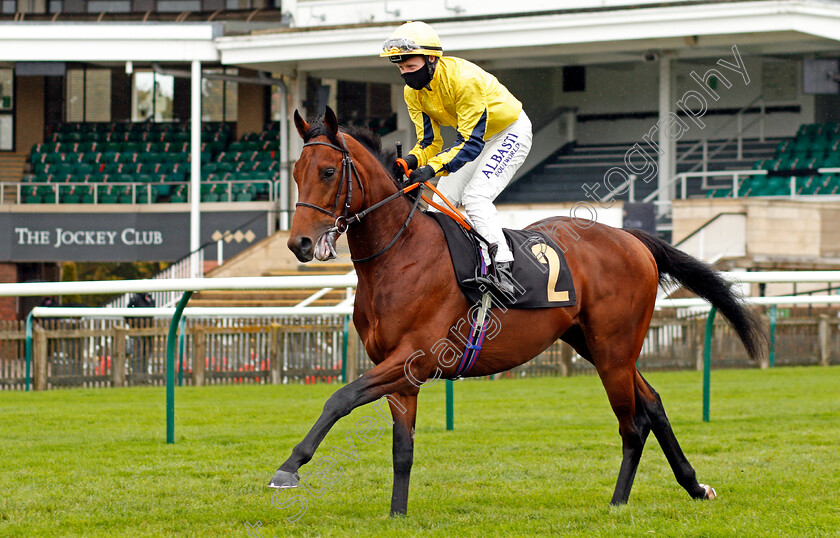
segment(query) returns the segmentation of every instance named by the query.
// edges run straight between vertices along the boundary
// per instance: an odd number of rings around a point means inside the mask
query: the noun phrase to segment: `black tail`
[[[722,277],[707,264],[673,247],[655,236],[639,230],[626,230],[644,244],[652,254],[658,266],[660,282],[667,275],[712,304],[730,323],[742,341],[750,357],[754,360],[759,360],[763,355],[767,347],[767,335],[764,325],[754,311],[747,308]]]

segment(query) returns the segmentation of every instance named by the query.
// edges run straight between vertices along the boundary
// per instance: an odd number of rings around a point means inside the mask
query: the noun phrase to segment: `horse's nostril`
[[[307,252],[311,250],[312,246],[312,241],[309,237],[304,237],[300,239],[300,243],[299,247],[302,253],[303,252]]]

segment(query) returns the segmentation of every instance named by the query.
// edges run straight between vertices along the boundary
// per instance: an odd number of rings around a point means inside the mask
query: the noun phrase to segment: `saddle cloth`
[[[506,307],[525,309],[570,306],[576,304],[575,292],[570,272],[562,251],[553,240],[543,233],[536,231],[503,229],[503,233],[514,256],[512,270],[516,291],[512,298],[492,288],[494,304],[501,302]],[[477,239],[451,218],[439,212],[428,212],[442,228],[447,242],[455,273],[462,291],[470,303],[480,302],[484,290],[474,279],[482,274],[483,261]]]

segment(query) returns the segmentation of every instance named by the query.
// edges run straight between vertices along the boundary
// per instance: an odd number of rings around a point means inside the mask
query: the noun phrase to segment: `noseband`
[[[319,206],[305,202],[296,202],[296,207],[306,207],[326,214],[336,219],[333,227],[325,233],[336,232],[341,235],[346,232],[351,224],[360,221],[367,214],[406,193],[420,186],[420,184],[411,185],[396,192],[370,207],[348,217],[351,207],[353,176],[358,183],[360,191],[364,194],[364,188],[345,142],[343,133],[338,133],[341,138],[342,147],[323,141],[314,141],[305,143],[303,147],[322,145],[332,148],[342,153],[342,169],[341,178],[332,210],[328,210]],[[386,247],[375,254],[364,258],[356,259],[351,258],[351,261],[358,263],[370,261],[382,255],[392,247],[409,224],[419,204],[421,197],[417,196],[410,213],[400,229]],[[345,181],[347,185],[347,192],[341,216],[335,213],[339,203],[340,195],[344,187]]]

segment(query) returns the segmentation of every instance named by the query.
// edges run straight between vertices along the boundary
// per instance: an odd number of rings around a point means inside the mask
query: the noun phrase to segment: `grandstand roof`
[[[435,25],[447,51],[471,59],[503,63],[509,58],[510,67],[533,67],[563,63],[639,61],[643,50],[672,50],[678,58],[725,56],[736,43],[742,54],[796,54],[804,52],[836,51],[840,32],[840,3],[833,1],[807,0],[718,0],[582,9],[502,16],[467,17],[437,21]],[[381,59],[377,57],[383,38],[396,23],[373,23],[346,26],[301,28],[255,32],[251,35],[223,37],[216,39],[223,63],[276,71],[298,68],[333,71],[348,67],[382,67]]]
[[[16,22],[12,23],[0,23],[0,61],[73,61],[84,62],[113,61],[173,61],[180,62],[196,60],[208,62],[218,61],[219,55],[213,39],[221,34],[222,25],[213,23],[180,23],[158,24],[128,23],[36,23]]]

